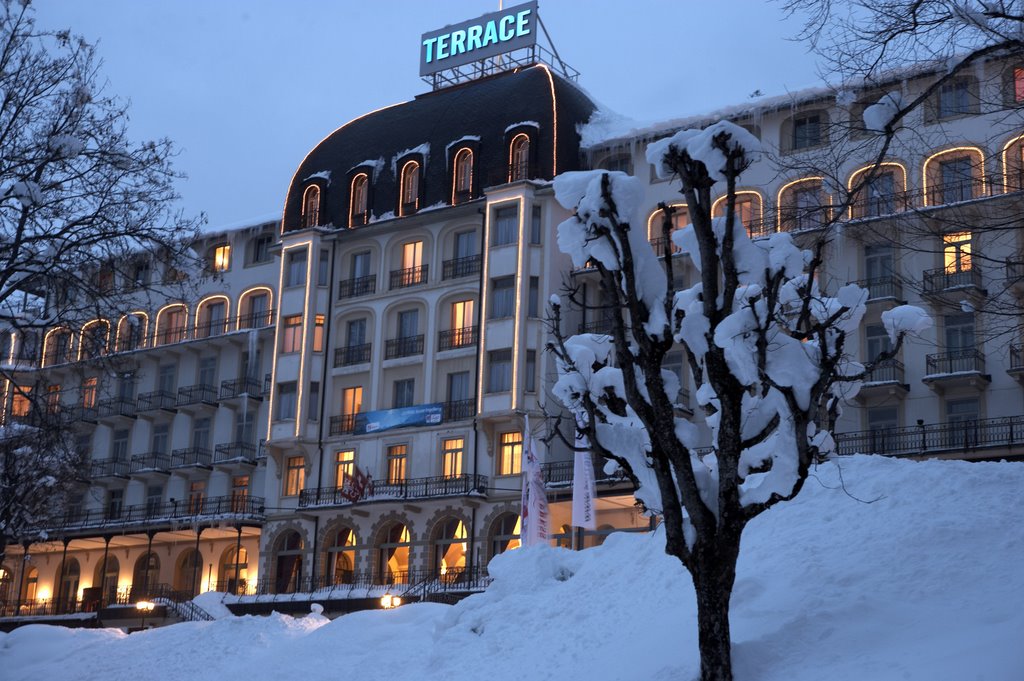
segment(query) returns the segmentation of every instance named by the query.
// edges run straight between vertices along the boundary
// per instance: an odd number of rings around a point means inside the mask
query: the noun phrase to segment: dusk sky
[[[292,174],[307,152],[335,128],[368,111],[412,98],[430,88],[418,76],[420,34],[498,9],[498,0],[338,2],[239,0],[91,0],[36,0],[37,20],[43,28],[69,28],[98,44],[110,92],[131,100],[130,133],[137,139],[169,136],[181,150],[175,166],[190,177],[179,186],[188,213],[206,212],[212,228],[278,215]],[[800,29],[797,21],[786,21],[778,3],[750,0],[699,1],[689,0],[543,0],[538,11],[562,58],[581,73],[579,83],[602,105],[630,118],[648,122],[698,113],[746,101],[756,89],[770,96],[821,83],[805,45],[788,40]]]

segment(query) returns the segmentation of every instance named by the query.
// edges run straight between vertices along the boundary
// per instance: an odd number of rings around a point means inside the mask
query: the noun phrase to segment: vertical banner
[[[521,541],[524,547],[548,542],[548,530],[549,518],[546,494],[540,465],[535,455],[535,443],[530,432],[528,415],[525,419],[523,438],[522,463]]]
[[[596,483],[592,457],[588,438],[583,432],[586,423],[582,417],[578,417],[575,442],[574,467],[572,498],[572,522],[574,526],[590,530],[596,529],[595,499],[596,495]]]

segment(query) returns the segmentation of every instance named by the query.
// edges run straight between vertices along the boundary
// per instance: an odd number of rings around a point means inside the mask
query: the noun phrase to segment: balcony
[[[471,326],[456,329],[444,330],[439,333],[439,351],[475,346],[479,340],[479,326]]]
[[[338,290],[338,297],[340,300],[368,295],[375,293],[376,283],[376,274],[339,281]]]
[[[219,399],[226,402],[235,400],[244,399],[262,400],[262,396],[258,380],[254,378],[235,378],[237,379],[227,380],[222,382],[220,392]]]
[[[257,459],[258,449],[256,445],[248,442],[235,441],[237,442],[224,443],[216,445],[213,460],[214,464],[236,463],[255,464]]]
[[[334,354],[334,368],[359,364],[367,363],[371,360],[372,344],[370,343],[336,348]]]
[[[451,477],[434,477],[411,479],[393,483],[373,482],[370,487],[356,503],[394,499],[413,500],[472,495],[486,495],[488,480],[487,476],[463,474]],[[335,487],[314,488],[300,491],[299,507],[348,505],[354,503],[342,494],[342,489]]]
[[[937,295],[952,289],[961,290],[971,288],[983,290],[982,274],[979,268],[972,267],[967,269],[952,270],[948,268],[941,268],[925,271],[923,279],[923,295]]]
[[[254,311],[237,317],[237,329],[242,330],[263,328],[271,326],[274,324],[275,309],[269,309],[264,311]],[[231,328],[230,319],[227,328]]]
[[[999,448],[1024,448],[1024,416],[993,419],[983,419],[954,423],[926,424],[901,428],[879,429],[837,434],[835,438],[838,454],[872,453],[893,456],[940,456],[944,454],[960,455],[969,451]]]
[[[94,478],[117,477],[127,477],[129,469],[129,462],[124,460],[102,460],[92,461],[90,468],[90,477]]]
[[[862,191],[851,207],[851,220],[869,220],[905,212],[911,207],[911,194],[899,191],[891,193],[868,195],[868,191]]]
[[[54,529],[68,532],[115,528],[125,528],[133,525],[152,526],[175,526],[204,521],[219,522],[226,518],[263,522],[265,501],[262,497],[236,495],[161,503],[126,506],[119,509],[97,509],[67,514]]]
[[[446,260],[442,262],[442,279],[447,280],[465,277],[479,274],[481,270],[481,265],[482,259],[480,255],[474,255],[465,257]]]
[[[174,412],[176,405],[176,400],[174,392],[159,390],[140,394],[137,403],[137,413],[143,413],[158,410],[164,410]]]
[[[1024,262],[1019,255],[1015,260],[1007,260],[1005,264],[1005,285],[1008,290],[1018,297],[1024,297]]]
[[[212,462],[212,453],[209,449],[201,447],[175,449],[172,453],[170,464],[171,468],[203,467],[209,467]]]
[[[874,401],[880,399],[888,400],[892,398],[902,398],[908,393],[910,388],[905,382],[905,373],[903,364],[894,358],[877,363],[865,379],[856,397],[861,403]]]
[[[218,402],[218,394],[216,389],[213,385],[205,384],[195,384],[195,385],[179,388],[177,396],[177,406],[182,407],[190,407],[201,405],[216,407]]]
[[[171,458],[169,454],[158,452],[151,452],[132,456],[129,471],[130,473],[151,472],[160,472],[165,473],[169,472]]]
[[[476,401],[474,397],[469,399],[451,401],[443,403],[443,421],[446,422],[469,419],[474,417],[476,413]]]
[[[541,463],[542,476],[545,486],[552,487],[563,487],[570,486],[574,478],[575,461],[570,460]],[[594,470],[595,481],[600,484],[613,484],[628,481],[621,469],[611,476],[603,472],[606,460],[602,457],[592,453],[592,462]]]
[[[868,291],[868,298],[867,302],[892,301],[896,301],[903,300],[902,283],[896,276],[887,276],[877,278],[860,280],[855,283]]]
[[[988,193],[984,180],[971,178],[960,181],[937,184],[928,188],[927,198],[929,206],[937,206],[963,202],[985,197]]]
[[[599,320],[592,320],[588,322],[584,322],[578,325],[578,334],[585,334],[612,335],[613,321],[610,319],[601,319]]]
[[[385,359],[391,359],[410,356],[419,355],[423,353],[424,345],[424,335],[418,335],[416,336],[409,336],[386,340],[385,351]]]
[[[99,402],[97,406],[97,414],[99,419],[115,419],[119,418],[132,419],[136,418],[136,401],[123,398],[111,398]]]
[[[827,206],[815,206],[811,207],[789,207],[781,209],[780,214],[779,231],[790,232],[808,231],[822,229],[829,221],[828,212],[831,208]]]
[[[334,436],[353,433],[356,429],[358,414],[343,414],[330,417],[329,428],[329,435]]]
[[[985,374],[985,355],[975,348],[968,348],[942,353],[930,354],[926,356],[926,374],[922,380],[933,389],[937,390],[956,387],[972,387],[980,390],[991,381],[990,377]]]
[[[429,265],[421,265],[421,266],[391,271],[390,276],[390,282],[389,286],[391,290],[426,284],[428,277]]]

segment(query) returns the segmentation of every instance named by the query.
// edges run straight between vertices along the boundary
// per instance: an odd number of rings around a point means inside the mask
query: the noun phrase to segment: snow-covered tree
[[[656,255],[641,226],[641,181],[618,172],[593,171],[568,173],[555,179],[556,198],[575,215],[558,227],[558,244],[577,267],[593,266],[612,314],[610,335],[583,334],[566,337],[559,332],[563,305],[556,295],[551,301],[555,341],[551,344],[560,372],[553,393],[585,428],[595,451],[616,462],[637,485],[636,498],[662,521],[667,553],[678,558],[691,574],[697,597],[702,680],[731,680],[729,606],[743,530],[752,518],[799,493],[815,460],[834,451],[831,429],[843,399],[848,399],[874,364],[896,356],[906,334],[919,332],[932,323],[920,308],[901,306],[882,314],[893,343],[891,350],[863,365],[850,358],[846,345],[864,315],[867,291],[850,284],[826,294],[816,283],[828,232],[811,250],[800,250],[787,232],[752,241],[735,213],[737,180],[761,152],[760,142],[744,129],[725,120],[701,130],[686,130],[648,146],[648,158],[660,177],[680,181],[691,225],[672,233],[671,207],[662,207],[664,244],[675,243],[701,274],[698,283],[677,291],[669,249]],[[682,346],[697,386],[699,413],[710,431],[710,443],[676,403],[678,377],[663,366],[667,352]],[[717,185],[727,197],[726,217],[712,218],[712,197]]]
[[[0,1],[0,318],[24,336],[66,324],[75,329],[96,315],[109,318],[126,311],[126,289],[134,289],[132,296],[159,282],[147,275],[147,261],[161,260],[166,271],[178,271],[195,264],[188,246],[195,237],[199,219],[185,219],[177,210],[174,183],[179,177],[170,165],[174,150],[169,140],[134,142],[127,133],[127,105],[105,92],[93,45],[67,31],[46,31],[36,26],[29,2]],[[4,469],[0,519],[0,553],[7,540],[20,540],[33,524],[46,519],[54,489],[63,487],[75,460],[52,461],[66,446],[44,453],[40,447],[62,441],[51,432],[60,429],[60,421],[46,420],[44,433],[7,426],[0,435]],[[10,367],[0,365],[0,380],[13,388],[4,394],[36,402],[19,387],[32,383],[32,377],[15,379]],[[45,413],[45,404],[32,405],[32,413]]]

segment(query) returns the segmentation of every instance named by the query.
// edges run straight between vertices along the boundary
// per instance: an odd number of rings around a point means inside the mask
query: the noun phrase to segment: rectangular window
[[[322,314],[316,314],[314,320],[314,330],[312,348],[313,352],[323,352],[324,346],[325,316]]]
[[[351,348],[364,345],[366,342],[367,318],[360,318],[348,322],[346,332],[346,343],[347,347]]]
[[[1013,70],[1013,80],[1014,102],[1019,103],[1024,102],[1024,68],[1020,67],[1015,67]]]
[[[536,350],[527,350],[525,361],[525,392],[536,392],[536,375],[537,371]]]
[[[943,319],[945,346],[947,352],[975,349],[975,322],[973,313],[946,314]]]
[[[232,510],[237,513],[246,511],[246,502],[249,492],[249,476],[244,475],[233,477],[232,482],[231,494]]]
[[[871,217],[891,214],[895,212],[896,179],[894,172],[884,172],[875,176],[865,188],[866,192],[866,201],[864,217]]]
[[[501,246],[516,243],[518,239],[518,211],[516,206],[509,206],[495,210],[494,215],[494,227],[492,233],[491,246]]]
[[[819,146],[822,142],[822,131],[821,118],[820,114],[810,114],[803,116],[799,116],[794,119],[793,126],[793,150],[799,150]]]
[[[192,448],[205,450],[209,449],[210,437],[212,421],[208,416],[201,418],[197,418],[193,421],[192,444]]]
[[[255,432],[256,415],[252,409],[238,414],[236,418],[235,427],[235,442],[255,444]]]
[[[47,386],[47,393],[46,397],[47,407],[48,414],[55,414],[59,412],[60,408],[61,385],[57,384]]]
[[[296,417],[297,401],[297,386],[296,382],[287,382],[278,384],[277,417],[280,420],[294,419]]]
[[[351,263],[351,278],[356,279],[370,276],[371,253],[367,251],[352,254]]]
[[[308,253],[307,249],[296,249],[287,252],[286,265],[285,287],[289,287],[305,285],[306,280]]]
[[[528,300],[528,311],[527,316],[531,318],[539,318],[539,277],[529,277]]]
[[[161,424],[154,427],[152,436],[151,447],[153,453],[160,454],[164,454],[168,453],[169,445],[169,424]]]
[[[892,246],[887,244],[881,245],[870,245],[865,247],[865,278],[870,281],[892,278],[893,273],[894,256]]]
[[[509,391],[512,387],[512,353],[511,349],[502,349],[488,352],[489,365],[488,370],[488,381],[487,392],[492,393]]]
[[[971,242],[972,234],[968,232],[960,232],[943,235],[943,242],[944,269],[947,274],[970,271],[972,266],[972,251]]]
[[[515,276],[507,276],[491,280],[491,304],[489,312],[489,318],[494,319],[505,318],[514,316],[515,308]]]
[[[286,353],[300,352],[302,340],[302,315],[292,315],[284,318],[283,321],[281,352]]]
[[[163,486],[159,485],[147,485],[146,510],[147,516],[151,517],[160,512],[160,508],[163,500]]]
[[[455,246],[454,259],[468,258],[477,255],[477,240],[475,232],[470,231],[462,232],[455,235]]]
[[[209,356],[200,359],[198,371],[198,384],[206,386],[216,386],[217,364],[217,356]]]
[[[319,418],[320,386],[320,382],[311,382],[309,391],[307,412],[309,421],[313,422],[317,422]]]
[[[883,326],[879,324],[869,324],[865,328],[866,349],[867,353],[864,359],[868,361],[875,360],[881,353],[891,350],[891,341],[887,332]]]
[[[344,388],[342,395],[342,414],[348,415],[360,413],[361,409],[363,391],[361,386],[354,386],[356,387]]]
[[[346,480],[354,474],[354,450],[350,449],[340,451],[336,453],[336,487],[339,488],[343,487]]]
[[[938,97],[938,115],[940,119],[971,113],[969,83],[968,79],[957,79],[941,85]]]
[[[304,476],[305,470],[304,457],[300,456],[286,458],[285,482],[283,496],[298,496],[304,485]]]
[[[213,272],[220,273],[228,271],[230,268],[231,245],[227,244],[222,244],[215,247],[212,252],[212,261],[211,263]]]
[[[894,406],[884,406],[882,407],[873,407],[867,409],[867,428],[871,431],[879,431],[898,428],[899,424],[898,415],[898,408]]]
[[[468,371],[448,373],[447,380],[447,393],[449,402],[456,402],[470,399],[470,375]]]
[[[414,402],[414,388],[415,382],[413,378],[409,378],[394,381],[393,408],[401,408],[413,406]]]
[[[247,319],[240,320],[240,328],[257,328],[265,325],[269,325],[272,321],[268,318],[269,306],[269,296],[265,293],[248,295],[247,299]]]
[[[329,281],[330,255],[330,251],[326,249],[320,249],[319,256],[317,274],[317,285],[322,287],[328,285]]]
[[[17,417],[24,417],[29,414],[31,407],[31,401],[30,396],[31,390],[31,386],[20,386],[15,388],[12,400],[11,415]]]
[[[251,257],[250,264],[257,264],[269,262],[273,259],[270,254],[270,247],[274,238],[270,235],[262,235],[256,237],[252,240],[251,253]]]
[[[112,461],[127,461],[128,453],[129,430],[118,430],[114,431],[112,442],[111,457]]]
[[[124,490],[120,489],[112,489],[108,491],[107,502],[107,515],[108,519],[119,519],[122,513],[124,496]]]
[[[522,447],[522,433],[516,431],[501,433],[499,437],[500,447],[498,465],[498,475],[515,475],[521,473]]]
[[[387,483],[392,484],[404,482],[406,478],[406,465],[408,449],[406,444],[400,444],[387,447]]]
[[[446,478],[458,478],[462,473],[462,463],[464,448],[464,438],[451,438],[442,440],[442,476]]]
[[[537,205],[533,205],[531,213],[531,221],[530,244],[537,245],[542,244],[542,214],[541,207]]]
[[[402,248],[402,269],[407,270],[417,268],[422,266],[423,254],[423,241],[417,241],[404,244]]]
[[[206,481],[202,480],[190,483],[188,498],[188,508],[190,513],[195,514],[200,514],[203,510],[203,501],[205,497],[206,489]]]
[[[418,309],[400,311],[398,318],[398,338],[411,338],[419,335],[418,313]]]

